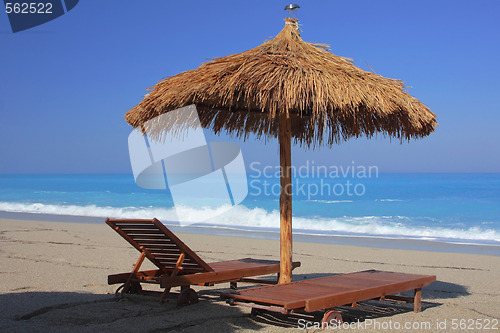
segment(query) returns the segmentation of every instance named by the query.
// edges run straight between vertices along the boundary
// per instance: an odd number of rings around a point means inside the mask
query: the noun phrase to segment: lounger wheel
[[[324,315],[323,318],[323,323],[327,323],[329,325],[335,325],[333,324],[339,325],[343,323],[343,320],[341,315],[340,312],[333,310],[327,310]]]
[[[117,288],[115,292],[115,297],[120,297],[122,296],[121,291],[123,288],[125,284],[123,284]]]
[[[177,305],[180,306],[185,306],[198,303],[199,299],[197,293],[192,288],[188,288],[181,291],[177,299]]]
[[[259,309],[252,307],[251,311],[250,316],[254,317],[259,315],[263,313],[264,312],[260,309]]]
[[[131,282],[131,284],[127,293],[130,294],[137,294],[141,292],[142,291],[142,287],[139,282]],[[124,284],[117,288],[115,295],[122,294],[122,289],[124,288],[125,284]]]
[[[131,294],[137,294],[141,292],[142,291],[142,287],[139,282],[132,282],[129,289],[128,293]]]

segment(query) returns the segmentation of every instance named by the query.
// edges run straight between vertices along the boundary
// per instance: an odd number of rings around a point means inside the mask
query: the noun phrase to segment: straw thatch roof
[[[285,27],[276,37],[255,48],[242,53],[212,60],[193,70],[187,71],[163,80],[151,88],[149,94],[136,106],[128,111],[125,120],[134,127],[142,126],[147,121],[163,113],[191,104],[196,104],[202,125],[217,132],[227,132],[242,136],[251,133],[278,137],[278,113],[290,113],[292,124],[292,138],[308,147],[323,143],[330,145],[350,137],[364,135],[369,137],[378,132],[403,139],[427,136],[438,126],[434,115],[426,106],[406,92],[402,81],[383,77],[379,75],[361,70],[343,58],[333,54],[321,46],[305,42],[301,39],[296,20],[286,19]]]

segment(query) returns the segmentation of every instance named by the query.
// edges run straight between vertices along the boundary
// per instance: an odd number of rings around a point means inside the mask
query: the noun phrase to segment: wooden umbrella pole
[[[280,181],[281,185],[280,190],[280,273],[279,284],[292,282],[292,200],[291,167],[291,117],[284,112],[279,114],[279,134],[280,156]]]

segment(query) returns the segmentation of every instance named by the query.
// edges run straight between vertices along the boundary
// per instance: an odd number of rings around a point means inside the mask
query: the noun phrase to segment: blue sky
[[[201,1],[179,2],[155,0],[133,1],[102,1],[82,0],[73,10],[59,18],[29,30],[12,34],[5,12],[0,15],[0,173],[130,173],[127,140],[131,128],[123,119],[124,113],[140,101],[146,90],[164,77],[195,68],[208,59],[242,52],[277,34],[283,27],[285,1]],[[498,17],[500,1],[354,1],[316,1],[298,2],[302,7],[298,13],[304,41],[330,43],[333,53],[354,59],[357,66],[369,71],[368,63],[376,73],[405,81],[410,93],[427,105],[438,115],[439,129],[427,138],[402,144],[382,138],[351,140],[333,148],[308,151],[299,147],[293,147],[293,164],[303,164],[307,159],[324,164],[348,165],[352,163],[378,166],[381,172],[500,172],[500,65],[500,24]],[[276,139],[265,143],[251,138],[246,142],[240,142],[246,162],[259,161],[272,164],[279,160]],[[215,137],[207,131],[210,140],[233,140],[225,137]]]

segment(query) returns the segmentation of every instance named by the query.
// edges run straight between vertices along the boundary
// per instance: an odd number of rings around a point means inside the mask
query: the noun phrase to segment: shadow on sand
[[[212,290],[208,292],[203,291],[199,293],[200,303],[184,307],[177,307],[174,293],[165,305],[158,302],[159,297],[139,295],[127,295],[123,297],[117,297],[110,294],[106,295],[63,292],[29,292],[4,294],[0,295],[0,332],[27,332],[31,331],[42,332],[64,331],[79,332],[165,332],[169,331],[198,332],[234,332],[242,329],[257,330],[264,328],[263,324],[253,321],[246,312],[240,308],[227,306],[219,297],[219,292]]]
[[[107,331],[133,332],[139,330],[149,332],[160,332],[175,331],[232,332],[244,329],[259,331],[268,325],[283,327],[298,327],[298,319],[304,319],[310,322],[321,322],[322,312],[307,314],[307,317],[292,315],[288,316],[264,311],[256,316],[249,316],[249,308],[231,307],[219,298],[220,292],[229,292],[229,289],[203,289],[198,292],[200,303],[184,307],[177,307],[175,293],[170,296],[168,303],[159,304],[159,293],[154,295],[128,295],[123,297],[107,294],[73,293],[69,292],[29,292],[0,294],[0,331],[52,331],[66,330],[74,332]],[[353,322],[386,317],[413,311],[413,305],[388,301],[364,301],[353,307],[345,306],[336,308],[342,315],[345,322]],[[434,299],[453,298],[470,295],[465,287],[447,282],[437,281],[423,289],[422,302],[422,310],[438,306],[442,304],[428,301]],[[326,276],[331,274],[294,275],[294,281]],[[251,286],[241,285],[243,289]],[[411,292],[402,294],[411,296]]]

